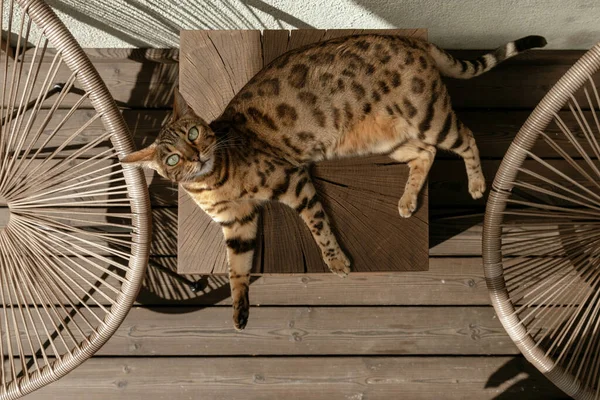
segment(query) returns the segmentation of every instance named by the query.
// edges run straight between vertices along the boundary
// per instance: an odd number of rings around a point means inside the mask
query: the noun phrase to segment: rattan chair
[[[41,0],[0,0],[2,10],[3,52],[0,62],[0,96],[2,100],[0,111],[0,207],[10,217],[0,231],[0,400],[16,399],[64,376],[96,352],[116,330],[128,312],[140,287],[148,260],[150,236],[150,206],[144,174],[138,169],[121,166],[117,159],[134,149],[131,136],[110,94],[86,55],[52,10]]]
[[[528,360],[566,393],[578,399],[600,399],[600,220],[600,95],[592,76],[600,69],[600,42],[573,65],[540,102],[517,134],[499,168],[488,199],[483,234],[483,255],[486,280],[493,305],[500,320],[511,338]]]

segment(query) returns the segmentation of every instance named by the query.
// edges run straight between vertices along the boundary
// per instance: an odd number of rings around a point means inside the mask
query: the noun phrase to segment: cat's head
[[[217,143],[215,134],[205,121],[196,115],[186,102],[177,89],[175,89],[173,112],[171,119],[162,127],[155,141],[149,146],[128,155],[121,159],[122,163],[137,165],[155,170],[162,176],[174,182],[189,182],[197,180],[211,173],[214,165],[214,151]]]

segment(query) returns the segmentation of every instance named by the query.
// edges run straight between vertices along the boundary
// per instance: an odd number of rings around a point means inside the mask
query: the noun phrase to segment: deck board
[[[583,53],[584,51],[532,50],[524,54],[503,63],[484,75],[470,80],[446,79],[455,109],[533,109],[549,89]],[[143,109],[170,108],[172,103],[172,96],[179,74],[179,53],[175,50],[150,49],[146,50],[116,49],[89,49],[88,53],[114,98],[119,104],[129,108]],[[485,51],[463,51],[451,52],[460,57],[475,58]],[[67,108],[73,105],[79,98],[75,93],[67,96],[61,107]],[[45,74],[48,69],[54,53],[49,52],[40,69],[40,74]],[[65,81],[70,74],[66,68],[57,74],[57,81]],[[586,104],[586,98],[580,92],[576,97],[581,104]],[[281,49],[274,49],[270,57],[280,53]],[[593,78],[598,82],[598,73]]]
[[[198,399],[225,400],[236,399],[242,394],[245,399],[336,400],[386,400],[399,398],[415,400],[462,399],[530,400],[535,399],[554,400],[568,398],[520,357],[303,357],[201,358],[143,358],[93,358],[59,381],[28,396],[28,400],[44,400],[50,398],[69,400],[87,399],[92,400],[143,398],[149,400],[171,400]]]
[[[428,271],[417,271],[409,273],[380,272],[352,273],[344,280],[328,272],[308,275],[263,274],[252,277],[250,304],[266,306],[272,305],[281,306],[303,305],[320,306],[356,306],[379,305],[413,306],[426,305],[455,306],[489,306],[489,295],[486,289],[481,257],[461,257],[446,258],[435,257],[430,259]],[[191,279],[201,279],[204,285],[204,290],[194,294],[188,286],[154,267],[150,267],[136,302],[137,306],[154,307],[159,306],[194,307],[232,304],[226,276],[185,275]],[[152,263],[164,266],[172,271],[176,271],[176,258],[173,256],[151,257]],[[109,305],[105,298],[94,291],[86,303]],[[65,271],[66,274],[83,287],[87,286],[82,277]],[[106,284],[117,285],[117,280],[110,276],[106,278]]]
[[[251,308],[249,324],[241,334],[232,327],[230,307],[159,307],[133,307],[123,323],[97,354],[104,356],[180,356],[323,355],[518,355],[518,350],[501,325],[491,307],[405,307],[387,306],[361,307],[283,306],[277,307],[260,306]],[[81,334],[73,330],[73,336],[80,338]],[[29,355],[30,349],[25,348],[24,353]],[[73,319],[79,321],[79,315]]]
[[[330,273],[303,275],[263,274],[252,279],[250,301],[252,305],[334,305],[338,306],[393,305],[440,305],[453,306],[476,305],[489,305],[489,296],[485,283],[482,267],[482,259],[478,258],[430,258],[429,271],[417,271],[409,273],[352,273],[344,280]],[[190,292],[189,288],[153,268],[138,298],[138,304],[150,306],[165,304],[175,304],[191,306],[230,305],[231,300],[226,276],[210,276],[203,279],[206,285],[202,293],[194,294]],[[164,265],[176,269],[175,262],[171,259],[157,259]]]
[[[480,257],[432,257],[430,261],[430,270],[407,273],[388,272],[372,273],[352,273],[344,280],[328,272],[319,274],[301,275],[267,274],[253,275],[251,279],[251,289],[250,304],[254,306],[406,306],[489,306],[489,294],[487,290]],[[152,266],[148,271],[135,305],[153,309],[157,307],[199,307],[232,305],[227,276],[208,276],[192,275],[187,277],[194,280],[200,279],[205,288],[195,294],[187,284],[176,279]],[[174,271],[176,267],[176,259],[172,257],[151,257],[152,265],[161,265]],[[105,297],[95,291],[85,300],[88,305],[110,305]],[[85,288],[95,282],[87,283],[81,277],[65,271],[66,275]],[[582,291],[589,285],[575,276],[570,285],[577,285]],[[105,281],[109,284],[118,284],[114,278],[108,277]],[[539,258],[538,262],[551,262],[552,259]],[[76,300],[71,293],[67,299]]]

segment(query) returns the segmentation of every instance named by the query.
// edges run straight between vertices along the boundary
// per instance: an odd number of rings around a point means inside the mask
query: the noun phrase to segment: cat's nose
[[[196,153],[191,157],[191,161],[195,162],[199,162],[200,160],[200,155],[197,153]]]

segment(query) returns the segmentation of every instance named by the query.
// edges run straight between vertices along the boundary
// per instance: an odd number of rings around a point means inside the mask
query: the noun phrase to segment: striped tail
[[[483,55],[474,60],[463,60],[457,59],[442,49],[434,45],[429,46],[429,53],[435,61],[439,70],[443,75],[454,78],[463,79],[469,79],[487,72],[501,62],[532,48],[539,48],[544,47],[547,43],[546,39],[541,36],[528,36],[508,43],[492,52]]]

